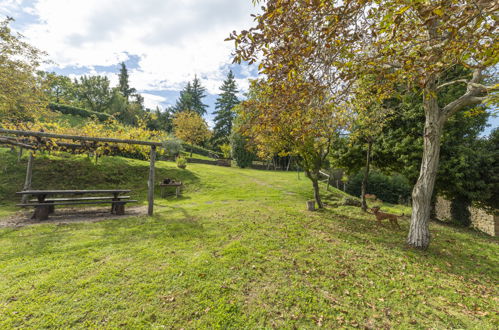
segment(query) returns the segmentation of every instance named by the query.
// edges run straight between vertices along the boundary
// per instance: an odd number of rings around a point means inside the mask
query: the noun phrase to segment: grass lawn
[[[167,177],[180,179],[187,184],[182,198],[156,199],[155,217],[132,217],[93,223],[47,224],[0,229],[0,328],[25,327],[40,328],[55,327],[136,328],[167,327],[181,328],[330,327],[458,328],[495,329],[498,324],[498,241],[468,229],[459,229],[434,223],[431,227],[433,239],[430,249],[424,252],[407,249],[404,243],[408,227],[407,219],[401,221],[402,231],[376,225],[372,217],[353,207],[336,207],[317,212],[305,212],[305,201],[311,198],[311,183],[298,173],[274,172],[191,164],[184,170],[178,170],[172,162],[158,162],[157,180]],[[145,202],[148,162],[118,158],[102,158],[97,166],[84,157],[37,157],[34,167],[34,188],[132,188],[134,196]],[[0,148],[0,217],[12,214],[15,201],[13,193],[22,187],[25,163],[16,164],[16,156]],[[383,209],[406,214],[409,210],[400,205]],[[336,191],[324,197],[330,200],[342,195]]]

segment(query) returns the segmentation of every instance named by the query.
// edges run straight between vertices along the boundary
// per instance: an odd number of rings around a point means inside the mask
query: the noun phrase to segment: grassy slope
[[[422,252],[405,249],[404,241],[408,226],[406,219],[401,221],[403,230],[398,231],[385,227],[377,228],[372,218],[351,207],[341,207],[313,213],[304,211],[306,199],[311,198],[309,182],[295,173],[281,173],[190,164],[185,171],[176,169],[173,163],[159,162],[157,180],[167,176],[183,180],[187,184],[182,199],[156,199],[156,216],[64,225],[39,225],[0,231],[0,328],[19,326],[36,327],[147,327],[164,325],[170,327],[289,327],[342,326],[493,329],[497,324],[498,241],[472,231],[432,224],[433,241],[430,250]],[[85,159],[47,157],[36,161],[34,169],[34,188],[53,188],[130,187],[139,198],[144,201],[148,162],[105,157],[98,166]],[[0,152],[0,199],[7,205],[14,204],[12,193],[22,185],[23,166],[16,165],[15,157],[4,150]],[[12,211],[11,206],[0,206],[0,216]],[[397,213],[408,210],[394,207]]]

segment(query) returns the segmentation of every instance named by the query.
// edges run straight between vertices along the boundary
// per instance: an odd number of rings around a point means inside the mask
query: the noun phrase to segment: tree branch
[[[463,83],[468,84],[468,81],[465,79],[460,79],[456,80],[444,83],[438,86],[437,85],[437,90],[438,90],[446,86],[447,86],[458,83]]]
[[[482,69],[477,69],[473,72],[473,76],[471,80],[467,82],[467,89],[466,93],[457,99],[451,102],[445,106],[442,110],[443,115],[442,119],[445,120],[453,114],[467,106],[483,103],[487,98],[487,92],[498,90],[499,86],[487,86],[480,84],[482,77]]]

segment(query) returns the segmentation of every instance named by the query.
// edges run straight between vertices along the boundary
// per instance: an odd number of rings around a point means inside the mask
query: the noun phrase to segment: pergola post
[[[151,216],[153,215],[154,193],[155,171],[156,146],[152,145],[154,146],[151,146],[150,157],[150,167],[149,171],[148,190],[148,215]]]
[[[29,155],[26,173],[25,181],[23,189],[23,191],[29,190],[31,189],[32,175],[32,170],[34,157],[33,156],[33,152],[30,152]],[[29,197],[29,195],[23,195],[22,199],[22,203],[26,203]]]

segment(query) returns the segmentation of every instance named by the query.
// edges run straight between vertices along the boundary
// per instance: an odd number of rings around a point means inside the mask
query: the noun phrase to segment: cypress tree
[[[121,65],[119,76],[119,84],[118,89],[127,100],[128,101],[130,95],[131,95],[136,92],[136,89],[129,86],[129,78],[128,71],[124,62],[122,62]]]
[[[229,141],[229,136],[231,133],[233,119],[234,121],[235,113],[231,110],[240,102],[237,96],[238,91],[233,72],[229,71],[227,77],[220,88],[221,92],[216,100],[215,107],[216,111],[214,112],[215,116],[214,121],[215,124],[214,129],[213,141],[214,145],[218,146]]]

